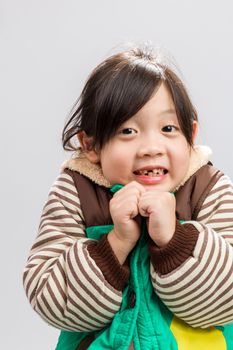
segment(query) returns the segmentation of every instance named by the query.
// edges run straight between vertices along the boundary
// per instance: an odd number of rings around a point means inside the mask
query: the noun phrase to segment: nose
[[[143,157],[147,157],[160,156],[164,154],[165,150],[165,148],[163,140],[162,141],[161,136],[156,134],[157,135],[151,134],[153,135],[149,135],[142,140],[138,148],[138,157],[142,158]]]

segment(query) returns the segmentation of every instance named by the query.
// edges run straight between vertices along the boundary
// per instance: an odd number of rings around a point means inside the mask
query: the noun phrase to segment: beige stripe
[[[53,326],[54,326],[59,329],[63,328],[62,329],[64,330],[69,331],[75,331],[75,329],[71,327],[67,327],[60,322],[58,323],[53,320],[50,319],[52,318],[49,318],[40,304],[38,302],[37,306],[37,310],[36,310],[42,317],[44,319],[50,324]]]
[[[113,293],[114,294],[118,294],[121,298],[122,292],[117,290],[111,285],[105,279],[102,274],[101,274],[99,269],[96,269],[96,265],[92,262],[92,258],[91,260],[87,249],[86,248],[83,252],[86,260],[87,261],[89,266],[90,266],[91,271],[97,276],[97,278],[105,282],[106,283],[108,283],[108,289],[112,291]],[[120,303],[113,299],[111,299],[111,303],[113,303],[118,306],[120,305]],[[88,246],[88,244],[93,243],[90,241],[86,241],[84,244],[84,246]]]
[[[231,190],[232,188],[232,187],[229,182],[224,183],[226,184],[221,185],[221,182],[223,181],[218,181],[220,182],[217,182],[215,186],[213,188],[209,193],[208,197],[213,195],[214,194],[215,194],[226,189],[227,189]]]
[[[52,191],[49,194],[50,198],[53,195],[61,199],[62,200],[67,201],[65,202],[72,204],[74,207],[79,205],[78,204],[78,203],[70,199],[70,198],[60,194],[58,192]],[[59,201],[58,202],[59,204]]]
[[[201,211],[207,208],[211,205],[214,205],[216,202],[217,199],[219,201],[222,197],[226,197],[228,195],[232,197],[232,192],[225,192],[221,194],[219,194],[219,196],[212,200],[202,206]],[[206,200],[210,197],[208,196]]]
[[[207,295],[198,302],[196,303],[192,302],[195,300],[195,296],[193,294],[193,300],[191,299],[187,302],[182,303],[178,305],[176,304],[172,306],[172,307],[163,300],[169,308],[173,309],[176,315],[182,315],[182,317],[189,318],[198,315],[200,318],[200,313],[204,310],[206,310],[209,306],[213,307],[214,303],[213,298],[218,292],[223,284],[227,283],[232,273],[232,269],[230,268],[226,276],[222,280],[221,277],[223,273],[226,268],[227,262],[229,255],[229,249],[227,249],[227,253],[224,259],[223,265],[222,265],[213,281],[210,285],[206,287],[207,288],[199,293],[197,299],[200,299],[203,295]],[[219,302],[225,294],[226,290],[217,296]],[[206,281],[204,281],[200,286],[200,290],[201,290]],[[187,309],[182,308],[189,303],[190,305]],[[208,293],[212,288],[212,291],[209,295]],[[197,309],[198,306],[201,306],[201,308]],[[182,307],[181,311],[177,310]],[[192,292],[188,294],[192,296]],[[192,312],[186,315],[189,311]],[[207,304],[204,302],[209,302]],[[221,249],[220,252],[221,254]],[[184,297],[185,299],[185,294]]]
[[[88,309],[92,311],[94,314],[99,316],[106,321],[102,321],[92,315],[91,320],[96,322],[97,324],[100,323],[104,325],[112,319],[112,318],[101,312],[92,305],[94,304],[89,303],[87,299],[77,290],[71,282],[70,279],[68,283],[69,288],[73,291],[74,295],[77,297],[76,300],[82,301],[86,308],[85,310],[80,304],[77,304],[71,296],[72,295],[68,295],[68,300],[78,311],[78,315],[80,315],[80,311],[88,318],[86,319],[90,318],[90,311],[88,311]],[[94,299],[92,295],[89,296],[91,296],[91,300],[93,301]],[[114,315],[114,312],[112,312],[112,315]],[[104,310],[103,306],[102,309]]]
[[[43,264],[38,265],[38,266],[31,275],[28,281],[26,282],[25,280],[26,286],[26,294],[29,295],[29,290],[31,285],[35,278],[43,268],[46,262],[47,261],[43,262],[41,263]],[[30,298],[30,303],[31,301],[31,300],[34,296],[34,292],[32,292]]]
[[[54,186],[59,186],[59,184],[60,184],[65,187],[67,188],[71,188],[70,187],[74,189],[74,193],[75,192],[77,193],[75,185],[73,180],[71,176],[66,174],[62,174],[64,175],[60,175],[54,183],[53,187]]]
[[[222,310],[216,314],[209,315],[211,314],[208,312],[201,317],[197,317],[198,322],[195,322],[195,320],[188,321],[190,324],[192,321],[192,326],[194,326],[194,328],[197,324],[201,324],[200,323],[204,325],[207,320],[209,324],[210,320],[212,321],[211,323],[215,320],[217,321],[219,317],[225,314],[229,311],[231,311],[233,316],[232,299],[232,294],[228,299],[223,301],[222,303],[218,304],[217,310],[218,310],[222,307],[220,306],[226,306],[229,304],[231,305],[227,307],[228,308]],[[233,284],[230,285],[231,289],[233,288]]]
[[[227,324],[232,324],[233,317],[232,308],[233,307],[229,308],[230,313],[226,314],[224,311],[224,315],[226,316],[219,318],[220,316],[216,319],[210,320],[212,322],[204,323],[202,327],[204,328],[211,327],[213,324],[221,326],[221,325],[225,326]]]
[[[73,210],[69,208],[68,211],[66,207],[66,210],[60,205],[61,206],[57,206],[50,209],[45,212],[41,215],[41,219],[49,215],[57,212],[60,211],[68,212],[74,215],[78,215],[79,213],[78,214],[77,210]],[[56,201],[57,203],[57,200]]]
[[[191,295],[192,296],[197,291],[202,291],[198,295],[198,299],[205,294],[210,289],[216,282],[217,275],[216,277],[212,282],[206,289],[202,290],[202,287],[206,285],[209,280],[211,279],[213,272],[215,272],[220,259],[222,243],[220,239],[220,246],[218,251],[218,255],[216,256],[216,260],[211,270],[211,271],[203,281],[194,288],[192,290],[188,290],[188,292],[186,292],[178,297],[173,298],[171,299],[167,299],[163,297],[163,301],[167,306],[171,308],[172,307],[176,308],[176,312],[176,313],[180,313],[177,310],[179,308],[189,304],[190,300],[186,301],[184,300]],[[202,271],[204,270],[205,272],[207,264],[211,261],[208,259],[207,262],[203,268]],[[225,267],[227,260],[228,255],[224,260],[224,267]],[[179,302],[178,301],[182,303],[173,305],[169,303]],[[223,267],[219,270],[219,274],[223,272]],[[182,312],[190,311],[188,310],[190,309],[188,309],[182,310]],[[186,291],[186,289],[184,286],[183,290]],[[190,308],[195,308],[195,305]],[[199,302],[202,303],[203,299]],[[194,279],[198,280],[198,277]],[[212,250],[213,252],[214,247],[214,245]],[[202,274],[198,276],[202,276]],[[178,293],[178,291],[175,292]],[[181,288],[180,291],[182,290]]]
[[[218,208],[226,204],[232,204],[233,206],[233,200],[225,200],[218,202],[214,207],[210,206],[209,207],[209,211],[203,215],[202,214],[202,209],[200,212],[197,219],[199,220],[197,221],[202,221],[209,217],[210,215],[210,214],[214,213],[217,209]]]
[[[61,185],[56,185],[55,189],[59,189],[64,192],[67,193],[68,193],[77,198],[78,201],[79,199],[77,192],[73,186],[73,189],[75,190],[72,190],[67,187],[65,187]]]
[[[40,229],[44,228],[45,225],[52,225],[58,227],[56,226],[68,225],[72,225],[64,220],[59,223],[53,222],[54,219],[55,220],[59,220],[68,219],[72,219],[70,220],[74,222],[71,224],[75,227],[77,227],[77,224],[82,224],[82,220],[81,220],[78,222],[74,221],[73,217],[71,215],[67,214],[63,215],[61,215],[49,217],[48,218],[46,217],[42,219],[40,225]],[[52,221],[50,221],[51,219]]]
[[[63,317],[64,319],[64,310],[58,301],[58,298],[56,298],[54,292],[53,292],[49,282],[47,282],[46,285],[46,287],[50,295],[53,302],[53,303],[59,311],[60,313]]]
[[[107,306],[107,305],[102,303],[96,296],[97,294],[99,294],[103,295],[103,290],[92,280],[83,267],[76,250],[74,250],[74,253],[77,265],[84,277],[94,288],[95,292],[96,291],[96,295],[95,294],[94,296],[82,282],[79,278],[71,263],[71,261],[69,261],[69,267],[73,274],[74,278],[82,288],[101,308],[106,310],[111,313],[115,313],[115,310],[108,307]],[[118,303],[114,300],[104,293],[104,294],[105,299],[109,301],[112,304],[119,306],[119,303]]]
[[[196,279],[199,279],[202,274],[202,270],[204,270],[205,266],[204,268],[198,273],[198,275],[194,277],[194,278],[184,285],[178,289],[175,289],[176,293],[177,293],[190,286],[194,283]],[[182,280],[184,280],[186,278],[191,276],[193,271],[195,271],[199,265],[199,261],[196,261],[182,276]],[[156,283],[156,287],[159,287],[163,289],[167,289],[173,287],[177,285],[177,280],[175,280],[171,282],[161,284],[157,279]],[[200,253],[198,258],[201,259],[205,253],[205,251],[207,247],[207,241],[208,240],[204,239]],[[159,294],[162,295],[173,295],[174,293],[174,291],[167,292],[159,290]],[[211,251],[211,254],[213,254],[213,248]],[[206,233],[207,227],[205,230],[205,235]],[[209,255],[208,261],[211,257]],[[206,266],[207,264],[204,265]]]
[[[43,240],[41,240],[37,242],[33,245],[31,250],[33,250],[37,248],[42,246],[44,244],[49,244],[47,243],[57,240],[65,239],[64,238],[62,234],[58,234],[56,235],[55,235],[51,237],[49,237]],[[50,231],[51,230],[47,231],[50,232]]]
[[[98,280],[104,284],[106,289],[106,290],[111,291],[111,294],[113,294],[113,298],[108,294],[103,293],[102,289],[98,286],[94,280],[90,278],[90,277],[87,273],[86,275],[86,270],[83,265],[80,258],[79,258],[77,262],[77,252],[75,252],[76,258],[77,263],[78,261],[78,266],[83,275],[93,287],[94,289],[95,290],[99,292],[99,294],[104,295],[105,300],[110,302],[110,304],[113,304],[118,307],[120,306],[121,302],[119,301],[118,300],[122,298],[122,293],[116,290],[107,282],[102,274],[101,275],[92,262],[93,261],[88,254],[87,250],[85,248],[83,251],[83,256],[84,254],[86,264],[90,267],[90,271],[96,276],[97,276]],[[117,301],[116,296],[118,299]],[[84,244],[85,245],[86,241]]]
[[[85,327],[88,323],[89,326],[93,328],[95,319],[93,316],[90,320],[94,322],[93,323],[89,322],[88,321],[81,318],[80,311],[82,311],[83,310],[81,306],[80,305],[78,309],[79,313],[77,314],[75,314],[76,319],[75,320],[68,316],[69,315],[64,315],[64,310],[59,303],[58,300],[53,292],[51,287],[49,283],[46,286],[49,293],[52,301],[54,305],[60,312],[62,316],[64,321],[66,320],[71,322],[72,325],[76,324],[78,319],[85,323]],[[101,322],[98,319],[96,320],[97,324]],[[60,320],[60,316],[57,316],[59,320]],[[87,312],[87,317],[89,317],[89,315]],[[46,300],[48,299],[47,297]],[[50,304],[51,306],[51,303]],[[53,310],[54,312],[54,309]]]
[[[50,196],[47,201],[43,208],[42,215],[42,217],[48,214],[50,214],[49,211],[55,209],[67,211],[70,213],[74,213],[72,214],[81,216],[82,214],[81,207],[79,203],[79,202],[74,206],[71,202],[71,204],[66,201],[66,206],[64,206],[62,202],[57,198],[51,199],[50,201]]]
[[[75,223],[68,223],[64,222],[62,223],[58,223],[51,221],[52,222],[48,222],[50,221],[46,222],[46,224],[44,224],[41,226],[41,230],[46,226],[58,227],[62,227],[66,228],[68,227],[77,228],[77,224]],[[63,235],[64,235],[64,232],[60,233]]]
[[[225,218],[211,219],[212,220],[208,221],[208,224],[219,223],[227,223],[225,224],[232,222],[233,222],[233,217],[231,218]]]
[[[61,173],[57,179],[57,181],[62,181],[66,182],[71,185],[74,186],[73,178],[71,176],[66,173]]]
[[[43,294],[41,296],[41,300],[42,300],[46,308],[50,315],[51,316],[57,321],[56,324],[58,324],[66,326],[68,330],[72,330],[72,326],[70,326],[67,322],[63,320],[63,322],[61,322],[61,321],[56,315],[51,308],[49,304]],[[46,315],[45,311],[42,307],[42,305],[40,305],[42,309],[43,314]],[[51,320],[54,324],[54,322],[51,318],[51,317],[48,318]]]
[[[70,236],[73,236],[75,238],[85,238],[84,233],[82,228],[77,226],[77,233],[75,230],[74,234],[72,231],[61,232],[59,237],[63,238],[63,240],[65,239],[68,241],[72,240]],[[42,242],[41,237],[46,235],[46,234],[50,233],[56,237],[56,233],[60,233],[59,232],[57,229],[56,231],[51,228],[50,228],[40,232],[39,233],[37,237],[37,240],[40,246],[40,242]],[[61,242],[62,244],[66,245],[67,242]],[[52,235],[51,238],[53,237]],[[45,240],[46,242],[46,239]],[[42,244],[41,245],[42,247]]]
[[[62,286],[55,273],[54,273],[52,277],[54,282],[56,286],[56,290],[60,293],[61,297],[63,300],[64,308],[67,303],[67,296],[62,287]],[[68,287],[64,284],[63,285],[65,288]],[[64,282],[64,281],[65,280],[61,281]]]
[[[76,318],[80,322],[79,327],[86,329],[88,324],[90,330],[94,330],[105,327],[106,325],[106,323],[102,322],[101,321],[97,319],[96,322],[94,322],[92,323],[87,320],[93,321],[94,319],[92,315],[90,318],[90,316],[84,309],[79,306],[78,314],[72,309],[68,306],[67,307],[67,312],[68,312]],[[70,304],[76,306],[75,304],[76,304],[74,300],[71,297],[69,300]],[[81,313],[87,317],[85,318],[83,318],[80,312],[81,311],[83,312]],[[77,323],[76,321],[75,324]],[[109,321],[108,322],[109,324]]]

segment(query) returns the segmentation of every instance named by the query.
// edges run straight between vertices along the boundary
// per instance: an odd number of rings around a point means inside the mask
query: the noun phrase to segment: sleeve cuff
[[[93,241],[88,244],[87,248],[90,255],[102,272],[105,278],[108,282],[110,284],[117,290],[121,291],[125,285],[129,278],[130,270],[127,264],[127,260],[123,265],[120,264],[111,247],[107,239],[107,234],[104,234],[102,238],[98,241]]]
[[[177,219],[175,232],[172,238],[168,244],[164,247],[160,248],[151,240],[149,245],[149,249],[151,260],[155,270],[159,273],[163,275],[167,274],[171,272],[177,268],[191,256],[195,247],[198,238],[199,232],[192,224],[180,224]]]

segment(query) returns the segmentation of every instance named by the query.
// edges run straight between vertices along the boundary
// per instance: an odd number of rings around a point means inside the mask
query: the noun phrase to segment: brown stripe
[[[184,279],[192,274],[193,271],[198,267],[199,263],[199,261],[196,261],[182,276],[182,279]],[[198,279],[202,274],[202,270],[205,268],[203,268],[196,277],[178,289],[176,289],[176,293],[177,293],[188,287],[194,283],[196,279]],[[207,241],[208,241],[206,237],[207,233],[207,227],[204,232],[205,232],[205,235],[202,247],[200,253],[198,257],[198,260],[200,260],[203,256],[206,250],[207,245]],[[176,279],[175,281],[168,283],[164,284],[160,284],[157,280],[156,285],[164,289],[167,288],[169,288],[175,286],[177,283]],[[158,294],[165,295],[172,295],[175,293],[173,292],[164,292],[158,291]],[[208,259],[209,261],[210,257],[210,255]]]
[[[82,314],[87,316],[89,320],[94,320],[94,318],[92,316],[90,319],[90,314],[85,312],[85,310],[79,306],[78,307],[78,314],[68,306],[67,307],[67,311],[72,315],[78,319],[80,323],[80,329],[82,326],[82,329],[86,331],[87,329],[91,331],[91,330],[95,330],[99,328],[102,328],[106,326],[106,323],[104,323],[99,320],[96,321],[98,322],[92,323],[91,323],[83,318],[80,312],[81,310],[82,312]],[[70,305],[71,304],[76,304],[74,300],[71,297],[69,300]],[[86,326],[88,325],[89,327]],[[82,321],[82,325],[81,323]]]
[[[49,225],[59,226],[63,224],[67,225],[67,223],[65,221],[60,223],[55,223],[54,220],[71,219],[73,222],[74,220],[74,219],[72,215],[66,214],[61,215],[55,216],[45,217],[41,220],[39,228],[42,229],[44,226]],[[77,222],[75,219],[75,223],[71,224],[74,225],[76,228],[77,226]],[[68,225],[70,225],[69,223]]]
[[[197,306],[203,305],[205,301],[207,301],[215,294],[219,287],[224,284],[228,280],[232,273],[231,269],[227,275],[224,279],[219,281],[218,285],[217,286],[216,282],[220,277],[226,266],[229,255],[229,249],[227,249],[227,253],[224,259],[223,264],[219,270],[218,274],[217,275],[210,285],[203,291],[198,295],[198,299],[212,288],[212,286],[216,286],[213,292],[197,303],[185,309],[182,309],[182,311],[178,311],[177,308],[182,307],[189,304],[188,303],[191,301],[187,301],[178,305],[171,306],[164,301],[168,307],[173,308],[173,310],[175,310],[176,315],[182,315],[187,312],[190,311],[194,310]],[[203,308],[199,309],[192,313],[187,316],[187,317],[191,317],[195,315],[199,315],[201,311],[205,309],[214,302],[210,302],[209,304],[205,304]],[[188,295],[190,295],[199,288],[201,289],[203,285],[207,282],[208,278],[207,278],[200,285],[191,292],[186,294],[181,297],[185,298]],[[210,274],[211,275],[219,260],[218,260],[221,254],[221,245],[219,251],[219,252],[215,265],[212,270]],[[224,293],[222,293],[218,298],[219,300],[219,297],[224,295]]]
[[[79,258],[76,250],[75,249],[75,254],[76,262],[79,268],[83,275],[94,288],[99,294],[103,294],[103,290],[94,282],[86,272],[86,270],[84,269],[82,264]],[[121,303],[116,301],[117,300],[113,299],[106,294],[105,296],[104,294],[105,299],[109,301],[110,303],[115,305],[118,307],[119,307]],[[97,274],[95,273],[97,277],[101,280],[102,283],[106,283],[105,280],[102,275]],[[90,264],[88,263],[92,260],[86,256],[86,260],[90,267],[90,270],[93,271],[92,269],[93,265],[92,263]],[[111,311],[113,310],[109,309],[110,312],[113,312]],[[116,292],[114,293],[118,295]],[[112,290],[109,288],[108,288],[108,289]],[[106,306],[105,307],[106,309]]]
[[[224,213],[224,214],[229,213],[233,213],[233,208],[227,208],[223,209],[220,209],[216,211],[215,215],[216,215]],[[232,203],[233,205],[233,200]],[[228,219],[227,217],[226,220]]]
[[[79,199],[77,192],[76,190],[75,192],[75,188],[74,186],[74,191],[68,188],[61,185],[56,185],[56,187],[54,188],[59,189],[74,196],[75,197],[77,198],[75,199]]]
[[[65,305],[67,304],[67,296],[64,291],[61,285],[59,280],[58,279],[55,273],[54,272],[52,277],[54,281],[54,282],[56,285],[57,290],[60,294],[63,300]],[[64,285],[66,289],[66,285],[65,282],[67,282],[63,279]]]
[[[42,260],[46,260],[46,261],[48,260],[48,256],[46,255],[41,255],[37,254],[39,255],[36,254],[35,256],[34,254],[30,260],[30,264],[27,264],[27,268],[35,266],[35,264],[31,263],[35,260],[39,260],[38,259]],[[54,256],[51,257],[50,255],[49,258],[54,258]],[[43,252],[44,254],[44,251]]]
[[[49,199],[51,197],[48,197],[48,200],[45,204],[44,207],[44,209],[48,206],[52,204],[57,203],[61,206],[61,202],[56,198],[52,199]]]
[[[86,293],[86,294],[90,296],[92,300],[94,300],[96,304],[98,304],[102,309],[106,310],[111,313],[115,313],[115,310],[108,307],[99,300],[96,296],[91,293],[90,292],[86,286],[84,285],[75,272],[73,265],[68,254],[67,255],[67,262],[74,278],[77,282],[82,288]],[[78,266],[86,280],[90,283],[99,294],[103,294],[103,292],[100,288],[95,282],[91,280],[89,275],[87,274],[82,265],[77,254],[76,249],[74,249],[75,256],[76,262]],[[112,301],[113,300],[106,295],[104,295],[105,299]]]
[[[67,227],[76,228],[78,227],[76,223],[68,223],[64,222],[62,223],[58,223],[51,221],[52,222],[47,222],[47,223],[41,226],[41,230],[46,226],[58,227],[62,227],[66,228]],[[63,231],[62,234],[64,235]]]
[[[90,266],[91,271],[94,272],[98,279],[103,280],[103,276],[100,272],[96,267],[90,258],[89,253],[88,255],[88,250],[85,249],[83,252],[86,260],[87,261],[89,266]],[[108,289],[112,291],[114,294],[118,294],[118,296],[121,296],[122,294],[122,292],[115,289],[112,285],[108,283]],[[121,303],[114,301],[116,300],[111,300],[111,303],[113,303],[117,306],[121,305],[119,304]],[[88,241],[83,244],[87,246],[88,246],[89,242],[90,241]]]
[[[219,207],[225,204],[232,204],[233,206],[233,200],[224,200],[219,202],[213,207],[210,206],[210,210],[205,214],[201,216],[198,216],[198,221],[202,221],[210,216],[210,214],[211,214],[216,211]]]
[[[62,275],[65,285],[67,284],[67,276],[61,264],[61,263],[60,259],[57,264],[57,266],[59,270],[61,275]],[[66,254],[64,251],[63,256],[63,260],[65,264],[66,262]]]
[[[227,188],[228,189],[232,189],[232,187],[229,183],[229,182],[216,188],[211,190],[209,194],[209,196],[214,195],[212,194],[218,193],[218,192],[223,190]]]
[[[53,248],[45,248],[47,249],[43,250],[43,254],[45,252],[50,252],[55,253],[61,255],[62,254],[64,250],[63,249]]]
[[[72,200],[68,197],[62,195],[54,191],[51,191],[49,194],[49,196],[52,196],[53,195],[61,199],[62,200],[66,201],[66,202],[71,204],[75,207],[78,206],[79,203],[76,202]]]
[[[72,329],[72,325],[71,327],[64,319],[61,323],[61,321],[56,315],[53,311],[46,299],[42,293],[41,298],[41,299],[49,312],[52,317],[54,318],[63,325],[63,324],[67,326],[71,329]],[[42,305],[41,306],[42,308]],[[43,311],[43,308],[42,309]]]
[[[68,173],[62,173],[58,178],[56,181],[62,181],[67,183],[73,186],[74,186],[74,183],[72,177],[69,175],[66,174]],[[67,175],[69,178],[68,180]]]
[[[83,234],[83,230],[82,228],[77,226],[77,229],[80,231],[82,231],[82,233],[80,232],[74,232],[76,233],[68,232],[64,232],[64,235],[63,233],[62,231],[61,236],[61,237],[65,238],[66,237],[65,235],[70,236],[77,238],[81,238],[85,237],[84,232]],[[40,238],[48,233],[52,233],[53,234],[58,232],[51,229],[53,228],[49,228],[49,229],[39,232],[38,237],[37,235],[37,240],[40,239],[42,239]],[[67,242],[62,242],[63,245],[67,244]],[[69,244],[70,246],[70,243]]]
[[[215,320],[218,318],[216,317],[222,316],[222,315],[227,313],[228,311],[232,311],[232,296],[231,296],[226,300],[224,301],[220,304],[218,304],[218,310],[221,306],[228,305],[226,304],[230,303],[230,306],[226,309],[225,309],[220,312],[216,314],[212,315],[211,319],[210,316],[209,312],[208,312],[200,318],[201,317],[197,317],[197,318],[199,322],[195,322],[193,323],[192,321],[188,321],[189,323],[192,322],[192,326],[194,326],[200,323],[200,320],[202,324],[205,320],[205,317],[208,321],[209,324],[210,320]],[[233,288],[233,284],[231,284],[229,290]],[[204,320],[203,318],[204,316]]]
[[[60,312],[62,315],[64,319],[68,320],[73,323],[77,323],[73,319],[64,314],[64,310],[59,303],[58,300],[53,292],[49,283],[47,283],[46,287],[52,299],[54,304]],[[90,317],[89,313],[86,313],[84,309],[79,305],[78,306],[79,314],[73,313],[71,311],[71,314],[74,314],[76,318],[81,319],[80,315],[80,311],[84,311],[83,313],[87,315],[87,317]],[[99,321],[101,320],[96,319],[92,316],[91,320],[96,322],[98,324],[102,323]],[[88,324],[92,327],[93,327],[93,324],[83,319],[83,320],[85,323],[85,325]],[[70,301],[71,297],[67,300]],[[105,324],[106,323],[103,323],[103,327]],[[82,300],[81,298],[78,299]],[[92,307],[91,308],[92,310]]]
[[[228,195],[232,196],[232,192],[225,192],[221,194],[217,197],[211,201],[210,201],[202,206],[201,210],[203,210],[216,203],[216,201],[218,201],[223,197],[227,196]],[[207,199],[209,197],[208,195]]]
[[[213,271],[215,271],[220,258],[221,252],[222,243],[220,239],[219,251],[214,265],[211,270],[211,271],[208,275],[205,280],[200,283],[202,284],[200,284],[190,291],[187,292],[176,298],[169,299],[163,298],[163,302],[169,307],[172,308],[178,308],[182,307],[186,305],[190,302],[190,300],[185,302],[184,299],[190,295],[191,295],[202,288],[202,286],[206,284],[209,279],[211,278]],[[204,294],[205,294],[205,292],[211,288],[214,283],[215,285],[215,281],[218,276],[216,276],[216,277],[209,287],[208,288],[201,292],[198,296],[198,298]],[[177,301],[181,301],[181,303],[177,305],[177,304],[173,306],[168,302],[175,302]],[[224,263],[224,268],[228,259],[225,256]],[[182,312],[187,311],[189,311],[189,309],[182,309]],[[223,266],[220,270],[221,273],[223,269]],[[204,268],[205,270],[207,264],[206,264]],[[176,313],[179,313],[179,311],[176,311]],[[200,301],[203,302],[203,301],[204,300]],[[191,307],[194,308],[194,306]],[[181,288],[184,289],[186,288]]]
[[[48,291],[48,293],[49,293],[54,305],[55,305],[61,314],[64,319],[64,310],[58,301],[58,300],[55,295],[54,292],[53,292],[49,282],[47,280],[46,287]]]
[[[37,267],[31,276],[28,282],[27,281],[26,293],[28,296],[29,290],[29,289],[31,285],[35,278],[41,270],[45,264],[45,262],[44,262],[38,266]],[[31,303],[31,299],[30,297],[30,301]]]
[[[61,324],[63,323],[58,323],[53,320],[50,319],[45,312],[41,305],[38,302],[37,307],[40,311],[40,315],[41,314],[43,318],[45,318],[47,322],[53,326],[57,327],[56,328],[65,330],[70,331],[74,331],[78,329],[76,329],[71,327],[67,327],[64,325]]]
[[[104,314],[99,311],[83,297],[81,293],[78,292],[78,291],[73,285],[69,279],[69,284],[68,282],[69,287],[74,293],[77,298],[82,301],[87,308],[92,311],[97,315],[109,322],[110,321],[112,320],[112,317],[110,317]],[[89,320],[90,318],[90,311],[89,311],[81,306],[80,304],[77,304],[71,296],[68,296],[68,302],[74,306],[78,311],[78,315],[74,310],[70,309],[77,317],[80,317],[80,312],[82,312]],[[96,322],[98,324],[106,325],[106,322],[100,320],[92,315],[91,318],[91,320]],[[93,324],[92,324],[87,321],[83,321],[86,322],[93,327]],[[115,314],[113,313],[112,313],[113,315]]]
[[[219,223],[223,222],[224,223],[225,221],[226,225],[229,221],[229,223],[232,222],[233,222],[233,218],[221,218],[217,219],[211,219],[208,223],[208,224]]]
[[[53,264],[52,263],[46,271],[43,272],[47,274],[50,272],[48,271],[52,269],[51,274],[56,266],[57,266],[60,271],[59,267],[60,261],[57,259],[56,259]],[[43,288],[49,277],[48,275],[48,278],[46,280],[44,279],[38,288],[36,286],[37,290],[37,293],[38,295]],[[65,281],[67,280],[65,279],[64,279]],[[63,254],[64,256],[64,253]]]
[[[67,211],[72,214],[75,215],[79,215],[78,211],[77,210],[73,210],[69,208],[68,210],[68,208],[64,208],[64,207],[60,205],[59,207],[57,206],[50,209],[45,212],[41,215],[41,219],[49,215],[55,213],[53,212],[63,211]],[[57,203],[57,200],[56,201]]]
[[[226,231],[225,230],[223,235],[221,232],[221,238],[222,236],[224,240],[225,239],[228,243],[232,245],[233,243],[232,239],[233,241],[233,234],[231,231],[228,235]]]
[[[38,241],[32,246],[31,250],[33,250],[39,247],[42,247],[44,243],[45,244],[50,243],[48,242],[64,239],[64,235],[62,234],[57,234],[59,235],[55,235],[51,237],[49,237],[45,239]],[[49,229],[48,233],[50,231]]]
[[[203,327],[207,327],[205,326],[209,327],[213,325],[214,324],[221,326],[222,325],[231,324],[233,319],[233,313],[229,314],[224,317],[219,318],[215,319],[214,317],[213,321],[211,318],[210,322],[203,324],[202,328]],[[232,307],[230,307],[229,310],[232,311]]]

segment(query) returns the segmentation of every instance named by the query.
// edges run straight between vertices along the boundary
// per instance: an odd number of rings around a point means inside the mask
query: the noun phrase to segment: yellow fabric
[[[210,350],[208,349],[215,350],[227,350],[227,346],[223,335],[221,331],[213,327],[207,329],[193,328],[185,323],[174,316],[171,325],[171,330],[175,337],[178,345],[178,350]]]

